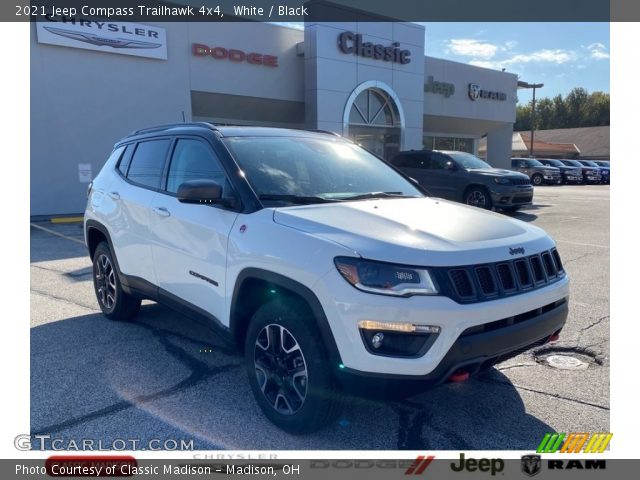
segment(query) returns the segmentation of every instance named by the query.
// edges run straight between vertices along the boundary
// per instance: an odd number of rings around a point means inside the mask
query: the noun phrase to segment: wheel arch
[[[303,302],[318,328],[331,363],[338,366],[341,362],[340,355],[328,321],[319,300],[309,288],[297,281],[280,274],[259,268],[246,268],[240,272],[236,280],[232,296],[229,321],[229,328],[236,343],[242,350],[244,338],[250,319],[260,306],[271,300],[272,295],[283,295],[289,298],[295,298]]]

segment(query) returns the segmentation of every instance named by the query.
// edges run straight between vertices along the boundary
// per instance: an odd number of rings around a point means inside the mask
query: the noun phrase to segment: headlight
[[[498,177],[494,178],[495,183],[501,185],[512,185],[512,181],[510,179],[506,178],[505,178]]]
[[[339,272],[351,285],[358,289],[366,292],[396,296],[429,295],[436,295],[438,291],[427,270],[404,266],[349,257],[336,257],[334,261]]]

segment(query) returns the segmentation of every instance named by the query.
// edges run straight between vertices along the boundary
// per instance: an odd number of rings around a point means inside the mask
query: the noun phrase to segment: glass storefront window
[[[474,138],[447,137],[423,136],[423,148],[429,150],[429,149],[442,150],[452,150],[470,153],[474,153]]]
[[[436,150],[455,150],[455,138],[451,137],[436,137],[434,144]]]

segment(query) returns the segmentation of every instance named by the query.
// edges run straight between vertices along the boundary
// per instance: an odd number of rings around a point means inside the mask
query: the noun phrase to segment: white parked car
[[[249,380],[258,405],[273,423],[290,432],[312,431],[325,425],[336,414],[341,387],[368,393],[370,388],[408,393],[449,380],[459,381],[510,356],[557,338],[568,314],[569,282],[553,240],[540,228],[494,213],[428,196],[404,174],[349,141],[328,133],[252,127],[218,127],[204,123],[187,123],[142,129],[119,141],[90,188],[85,218],[86,241],[93,263],[95,291],[102,312],[111,319],[130,319],[139,311],[141,299],[152,299],[209,321],[243,350]]]

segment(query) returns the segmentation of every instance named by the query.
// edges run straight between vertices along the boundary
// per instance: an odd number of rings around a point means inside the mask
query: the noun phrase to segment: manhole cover
[[[588,368],[588,364],[580,359],[573,356],[567,355],[551,355],[546,357],[546,361],[549,366],[554,368],[568,370],[577,370],[584,369]]]
[[[564,370],[583,370],[592,367],[602,365],[602,359],[595,353],[583,348],[576,347],[549,346],[541,348],[534,353],[534,357],[537,362],[548,367]]]

